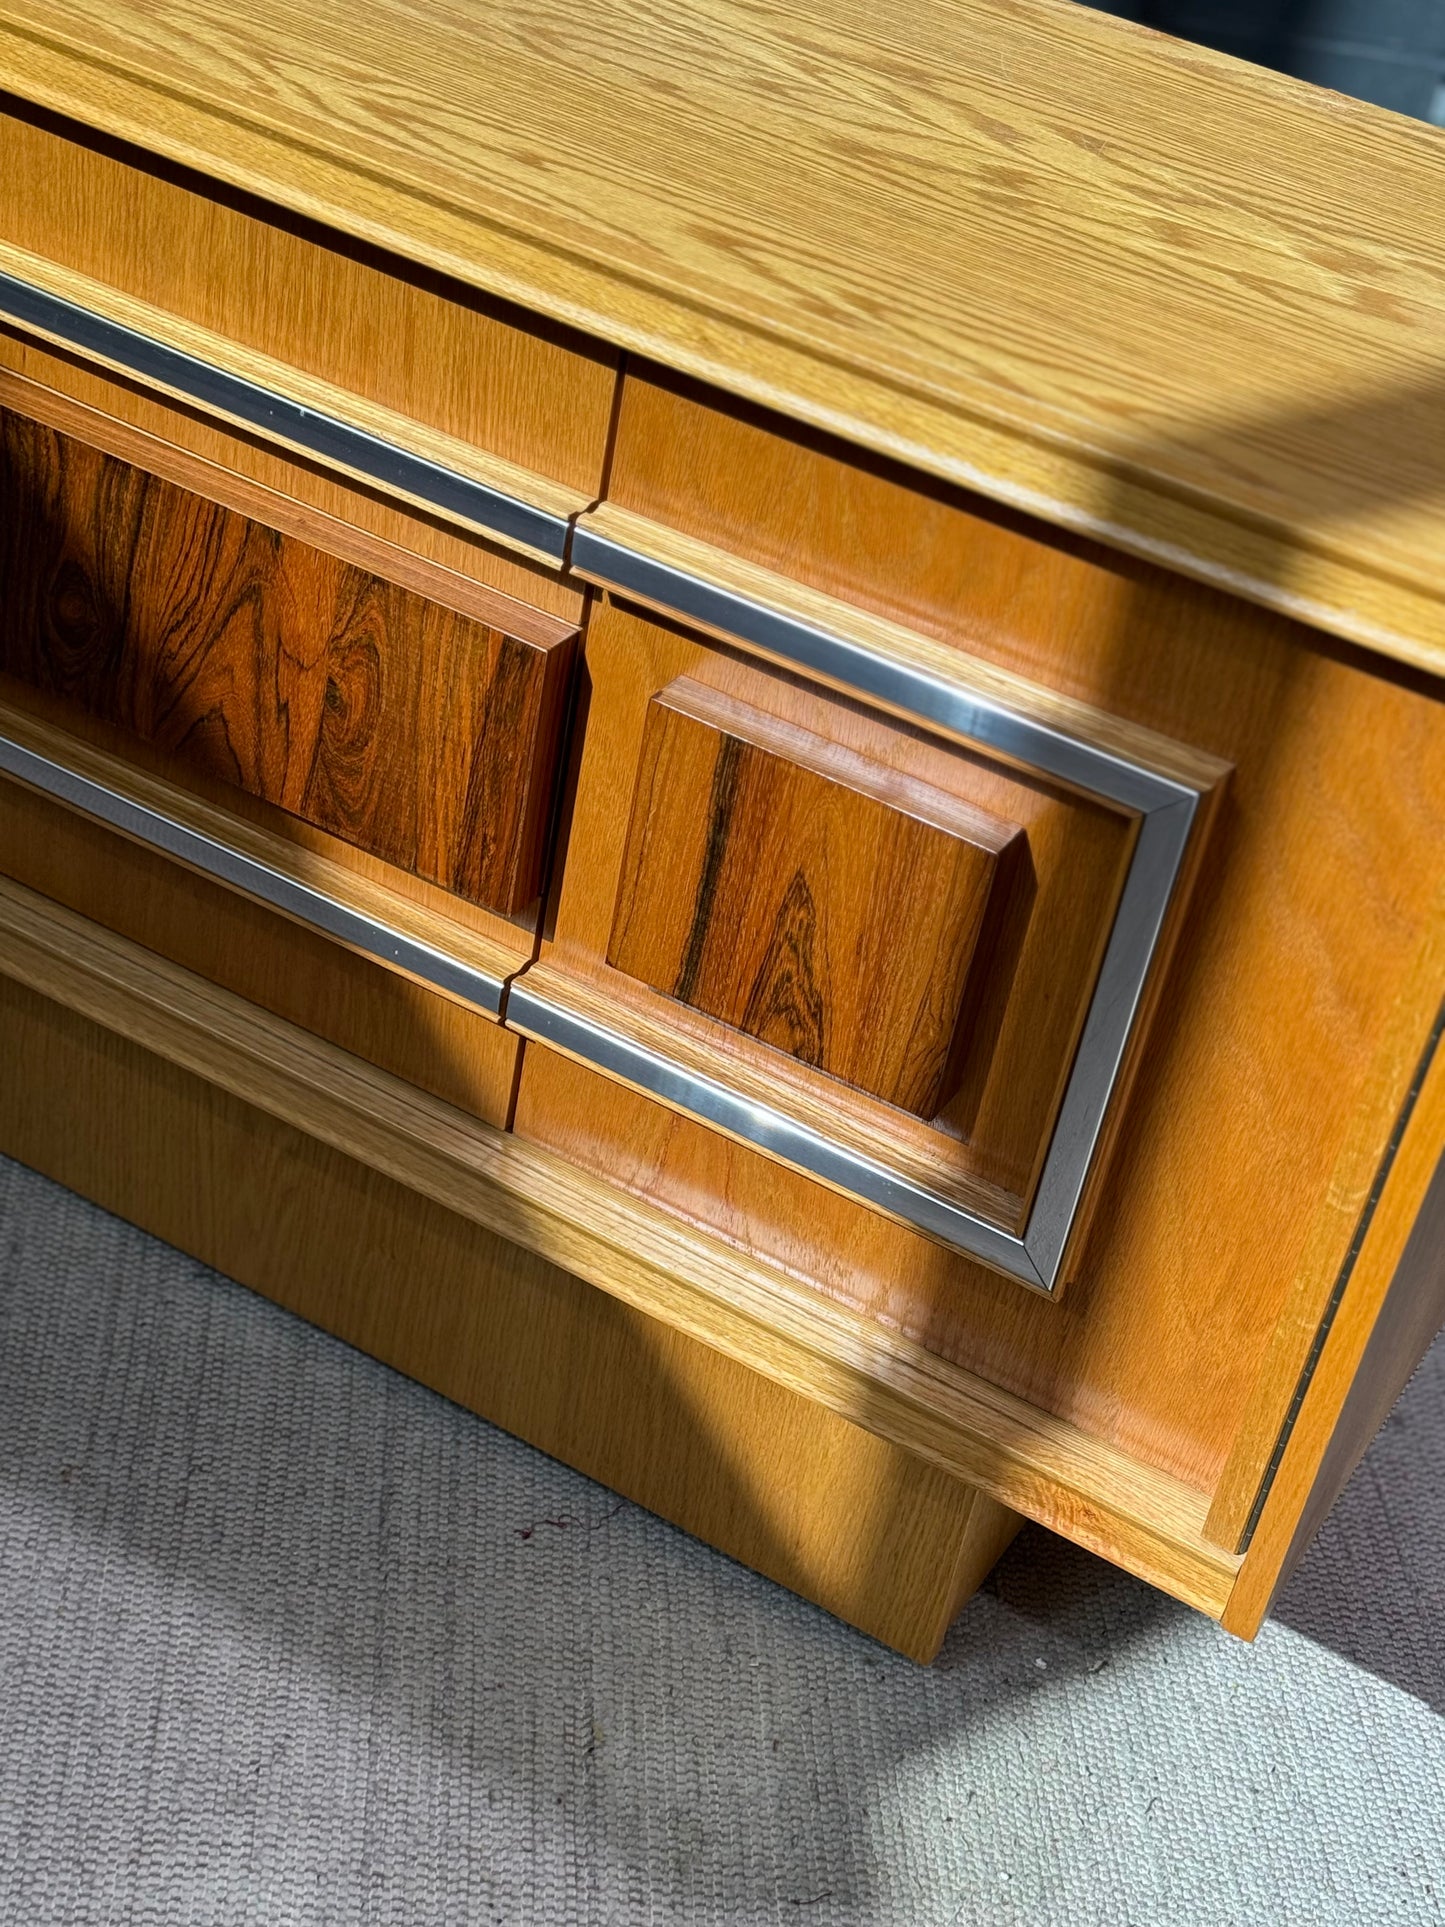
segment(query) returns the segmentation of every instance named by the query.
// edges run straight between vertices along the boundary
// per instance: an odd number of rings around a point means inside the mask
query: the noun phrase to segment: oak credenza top
[[[1445,667],[1445,136],[1422,126],[1056,0],[918,0],[883,13],[856,0],[601,0],[581,10],[548,0],[379,0],[363,9],[242,0],[0,0],[0,88],[560,321],[933,472],[1430,669]]]

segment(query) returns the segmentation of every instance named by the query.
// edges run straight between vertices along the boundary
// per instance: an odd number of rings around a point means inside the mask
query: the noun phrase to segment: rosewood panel
[[[1343,1212],[1327,1245],[1311,1242],[1384,1035],[1408,986],[1445,880],[1445,745],[1439,685],[1210,590],[1079,541],[672,377],[628,374],[609,496],[629,509],[1234,765],[1123,1124],[1077,1271],[1062,1303],[1047,1304],[746,1148],[539,1048],[525,1053],[515,1127],[727,1236],[1140,1458],[1212,1492],[1270,1363],[1273,1332],[1287,1302],[1323,1303],[1352,1234]],[[577,918],[594,931],[613,882],[569,865],[544,970],[575,970]],[[610,763],[634,767],[619,748],[582,770],[573,840],[626,820],[631,796]],[[983,1095],[999,1117],[1036,1085],[1015,1078]],[[653,689],[696,666],[657,651]],[[593,717],[621,714],[596,677]],[[1438,985],[1411,1020],[1423,1035],[1438,1003]],[[1040,986],[1060,951],[1050,942],[1040,956]],[[1013,804],[979,798],[1000,815],[1023,823]],[[1056,1015],[1043,994],[1019,1008]]]
[[[610,966],[809,1064],[924,1118],[933,1117],[956,1082],[958,1046],[971,965],[1000,883],[1000,869],[1020,830],[967,802],[683,677],[649,703],[608,958]]]
[[[561,629],[542,642],[511,635],[7,410],[0,414],[0,480],[8,509],[0,534],[0,666],[21,680],[136,734],[200,776],[222,779],[385,860],[503,914],[521,913],[538,895],[571,646]]]

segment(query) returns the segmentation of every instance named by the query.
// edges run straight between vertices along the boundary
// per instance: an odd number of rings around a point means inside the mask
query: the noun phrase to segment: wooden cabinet
[[[949,9],[924,0],[899,21],[691,0],[671,25],[621,0],[570,17],[509,0],[472,39],[428,0],[358,14],[344,52],[306,10],[194,0],[13,0],[0,11],[0,1144],[696,1530],[902,1648],[925,1657],[1022,1516],[1041,1521],[1249,1635],[1445,1310],[1438,1228],[1445,1175],[1445,556],[1440,386],[1445,170],[1418,129],[1040,0],[981,0],[964,62]]]

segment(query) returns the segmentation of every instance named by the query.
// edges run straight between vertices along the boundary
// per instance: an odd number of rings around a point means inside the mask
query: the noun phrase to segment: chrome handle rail
[[[392,443],[343,419],[329,415],[11,274],[0,271],[0,321],[39,334],[231,421],[388,490],[422,503],[443,516],[532,549],[561,565],[565,558],[569,531],[568,519]]]
[[[1059,1288],[1071,1234],[1204,792],[1058,729],[969,686],[887,656],[855,640],[631,549],[582,523],[573,536],[572,565],[590,579],[734,638],[748,650],[811,673],[918,722],[1139,816],[1133,854],[1026,1226],[1020,1237],[787,1117],[537,996],[522,979],[510,992],[508,1022],[882,1209],[903,1222],[1047,1294]]]
[[[230,846],[6,736],[0,734],[0,771],[37,791],[353,949],[373,957],[497,1018],[501,1013],[505,989],[504,980],[338,899],[267,863]]]

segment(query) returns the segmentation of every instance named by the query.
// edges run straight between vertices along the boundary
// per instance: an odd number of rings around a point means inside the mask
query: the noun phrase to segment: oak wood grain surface
[[[16,783],[0,780],[0,873],[459,1107],[501,1128],[509,1120],[521,1042],[495,1020],[442,995],[382,962],[360,955]],[[517,969],[526,959],[522,950],[492,959],[502,969]],[[396,904],[372,898],[369,908],[399,921]]]
[[[498,980],[515,971],[533,952],[536,934],[525,922],[510,921],[368,855],[221,782],[178,780],[171,761],[115,726],[101,723],[0,673],[0,734],[144,811],[150,811],[415,941]]]
[[[354,419],[378,409],[398,440],[431,432],[464,468],[494,459],[512,468],[514,490],[547,506],[597,493],[612,400],[615,356],[599,344],[539,325],[466,287],[216,187],[212,181],[146,165],[148,157],[31,110],[15,99],[0,102],[0,231],[10,268],[197,353],[306,399],[320,383]]]
[[[6,410],[0,414],[0,463],[9,508],[0,533],[0,668],[131,730],[176,758],[505,914],[524,909],[539,889],[569,656],[566,640],[547,647],[501,633]]]
[[[587,505],[589,494],[538,477],[454,437],[429,428],[323,378],[306,374],[275,358],[173,316],[35,254],[0,241],[0,270],[126,330],[274,395],[309,415],[335,420],[409,456],[534,507],[559,522]],[[487,513],[455,499],[438,502],[384,462],[380,472],[335,446],[320,449],[280,411],[236,409],[227,395],[162,372],[135,375],[129,355],[105,341],[79,354],[66,327],[38,317],[5,325],[21,356],[31,347],[52,348],[84,370],[97,369],[136,386],[140,392],[175,402],[203,422],[214,422],[372,492],[547,567],[556,568],[555,552],[525,532],[497,533]]]
[[[968,975],[1006,854],[1021,832],[980,809],[682,677],[652,698],[648,711],[607,961],[612,967],[902,1109],[931,1119],[951,1092]]]
[[[308,216],[929,470],[1422,664],[1445,661],[1445,394],[1437,354],[1445,311],[1445,160],[1435,131],[1055,0],[978,0],[966,17],[941,0],[883,14],[859,0],[606,1],[581,13],[557,0],[511,0],[476,18],[443,0],[380,0],[362,14],[263,0],[5,0],[0,9],[0,83]]]
[[[1290,1422],[1280,1436],[1277,1460],[1272,1456],[1246,1553],[1224,1616],[1229,1628],[1251,1638],[1259,1628],[1278,1588],[1307,1546],[1445,1318],[1445,1051],[1440,1048],[1445,1009],[1442,1005],[1417,1064],[1401,1119],[1397,1147],[1382,1161],[1380,1192],[1360,1224],[1360,1250],[1343,1275],[1342,1290],[1320,1323]]]
[[[16,1073],[0,1086],[0,1142],[7,1151],[645,1506],[666,1516],[913,1658],[932,1659],[951,1621],[1015,1533],[1019,1516],[943,1471],[700,1342],[593,1288],[339,1152],[6,980],[0,983],[0,1047]]]
[[[1203,1538],[1204,1495],[826,1298],[777,1267],[737,1252],[508,1133],[500,1132],[15,884],[0,880],[0,973],[441,1206],[579,1276],[616,1299],[742,1364],[1113,1560],[1208,1612],[1221,1612],[1240,1562]]]
[[[1345,1302],[1357,1332],[1364,1332],[1386,1296],[1419,1195],[1403,1211],[1397,1201],[1381,1226],[1374,1224],[1384,1192],[1420,1191],[1429,1176],[1431,1109],[1422,1103],[1422,1079],[1430,1073],[1439,1048],[1438,1000],[1445,994],[1445,893],[1443,888],[1436,913],[1392,1009],[1297,1274],[1273,1334],[1270,1349],[1216,1490],[1207,1527],[1220,1544],[1243,1549],[1267,1491],[1269,1472],[1288,1443],[1332,1322]],[[1326,1377],[1340,1401],[1350,1380],[1335,1358]],[[1321,1435],[1319,1388],[1314,1388],[1316,1440]],[[1429,1304],[1429,1293],[1415,1292],[1421,1310]],[[1404,1172],[1395,1170],[1403,1149],[1407,1153]],[[1409,1297],[1408,1285],[1390,1296]],[[1435,1126],[1443,1146],[1445,1127]]]

